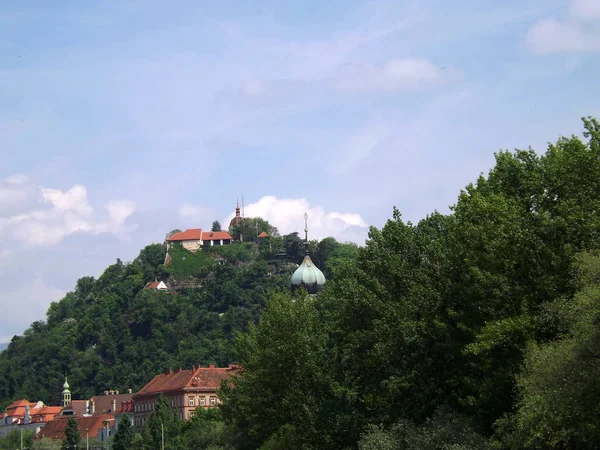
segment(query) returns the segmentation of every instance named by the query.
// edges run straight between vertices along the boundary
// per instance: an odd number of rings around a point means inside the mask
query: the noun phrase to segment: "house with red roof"
[[[149,282],[145,285],[143,289],[146,290],[167,291],[168,291],[168,288],[166,284],[162,281],[157,281],[153,282]]]
[[[110,414],[99,414],[97,415],[82,417],[70,417],[62,416],[46,424],[39,432],[36,436],[34,440],[48,439],[56,441],[65,439],[65,432],[69,419],[72,418],[77,421],[79,433],[85,447],[87,439],[97,439],[102,440],[101,436],[109,434],[104,431],[114,427],[114,415]]]
[[[239,370],[237,365],[230,365],[225,368],[217,368],[212,364],[207,367],[195,366],[190,369],[183,369],[169,370],[156,376],[133,397],[134,417],[135,426],[140,429],[154,409],[160,395],[164,396],[174,408],[178,410],[181,420],[188,420],[193,417],[198,407],[208,408],[217,406],[219,402],[217,395],[217,389],[221,386],[221,382]]]
[[[222,231],[208,232],[203,232],[201,228],[194,228],[176,233],[166,239],[167,247],[167,252],[173,244],[179,244],[186,249],[190,251],[196,251],[200,250],[202,246],[206,246],[227,245],[232,243],[232,236],[227,232]]]
[[[5,412],[1,415],[0,428],[0,437],[4,436],[9,433],[17,427],[31,430],[37,433],[46,423],[54,419],[54,417],[60,413],[62,409],[61,407],[52,407],[46,406],[43,402],[39,401],[35,403],[22,399],[14,402],[8,406]]]

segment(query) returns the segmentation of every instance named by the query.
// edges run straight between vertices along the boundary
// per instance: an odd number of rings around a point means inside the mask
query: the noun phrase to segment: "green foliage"
[[[206,251],[201,251],[191,252],[184,248],[179,244],[172,244],[169,253],[172,259],[167,268],[168,273],[177,279],[202,278],[206,276],[210,272],[214,265],[214,260],[209,257]]]
[[[515,416],[508,416],[500,425],[509,447],[538,449],[549,448],[599,448],[600,436],[597,425],[600,420],[600,385],[598,378],[600,371],[600,332],[597,327],[600,322],[600,257],[596,254],[582,254],[577,259],[577,270],[580,289],[571,301],[553,304],[564,323],[564,331],[557,340],[540,344],[533,343],[529,346],[523,372],[518,377],[519,399]]]
[[[9,432],[6,436],[0,438],[0,450],[13,450],[21,448],[21,431],[23,431],[22,435],[23,443],[23,448],[29,449],[33,447],[35,432],[31,430],[25,430],[15,429]]]
[[[120,419],[115,436],[113,441],[112,448],[114,450],[129,450],[133,448],[133,444],[135,439],[135,432],[133,426],[131,422],[131,418],[127,414],[123,414]]]
[[[202,262],[209,261],[211,270],[204,279],[194,278],[189,287],[166,293],[141,289],[149,281],[154,281],[155,273],[162,265],[161,246],[156,244],[145,248],[133,262],[126,264],[119,261],[111,266],[97,279],[86,277],[79,280],[75,290],[48,308],[46,321],[34,322],[23,336],[15,336],[8,348],[0,354],[0,407],[4,408],[13,400],[20,398],[40,400],[48,404],[60,404],[64,374],[68,373],[74,398],[88,398],[107,389],[140,389],[154,375],[170,368],[213,363],[223,366],[235,361],[233,339],[235,332],[247,330],[248,324],[257,322],[269,292],[274,289],[285,289],[289,282],[289,272],[269,274],[273,270],[258,253],[251,250],[247,244],[224,246],[214,251],[223,253],[228,260],[221,265],[216,264],[213,253],[200,256]],[[179,283],[178,279],[165,280],[170,284]]]
[[[142,431],[143,449],[150,450],[160,449],[163,441],[165,450],[175,450],[181,448],[181,432],[183,424],[179,418],[179,415],[176,409],[171,407],[165,397],[161,395],[158,399],[154,410],[146,422]]]
[[[220,410],[216,408],[204,409],[206,408],[197,408],[195,416],[184,424],[183,432],[185,448],[193,448],[217,450],[226,448],[226,443],[225,426],[222,420]]]
[[[272,236],[278,236],[279,233],[276,227],[272,225],[267,221],[259,217],[253,218],[243,218],[240,223],[231,229],[230,232],[235,240],[241,240],[245,242],[253,242],[257,241],[259,233],[265,232]]]
[[[382,426],[370,425],[359,441],[358,446],[359,450],[484,450],[490,448],[485,438],[473,431],[467,420],[447,410],[439,410],[432,417],[419,426],[405,420],[401,421],[386,429]]]
[[[483,449],[495,429],[494,445],[499,448],[597,448],[600,444],[599,334],[600,306],[600,126],[594,118],[584,119],[586,143],[577,137],[562,138],[541,156],[530,150],[497,153],[495,168],[462,191],[450,215],[433,213],[416,224],[404,222],[398,209],[380,231],[372,227],[364,249],[329,239],[307,245],[315,262],[330,278],[326,290],[314,298],[288,295],[290,267],[302,260],[305,248],[297,232],[281,237],[262,219],[244,219],[234,232],[245,242],[192,254],[174,245],[172,263],[166,270],[172,281],[191,280],[191,287],[172,294],[142,291],[143,284],[162,273],[160,246],[149,246],[129,265],[117,260],[99,279],[81,278],[75,290],[49,308],[46,322],[35,322],[0,355],[0,398],[4,402],[21,395],[57,403],[63,373],[68,369],[76,395],[85,397],[109,387],[138,388],[150,375],[177,364],[240,361],[244,371],[222,390],[224,424],[214,417],[201,416],[183,427],[175,421],[169,427],[169,448],[186,447],[194,439],[219,447],[233,446],[240,449],[327,448]],[[156,445],[156,419],[144,436],[145,446]],[[273,237],[256,244],[256,223]],[[289,265],[274,258],[282,248],[287,254]],[[162,410],[161,423],[172,420],[167,409]]]
[[[75,449],[79,446],[81,439],[78,427],[78,424],[76,420],[71,417],[68,421],[65,431],[65,437],[63,441],[62,440],[61,450]]]
[[[327,336],[314,302],[301,297],[294,299],[288,294],[281,293],[272,297],[263,313],[259,327],[251,327],[249,333],[238,337],[239,362],[244,366],[244,374],[234,380],[235,389],[230,385],[225,387],[222,392],[224,416],[233,429],[235,448],[258,448],[263,441],[270,440],[269,448],[283,448],[274,443],[284,440],[290,448],[301,448],[319,445],[322,449],[327,447],[327,441],[322,441],[316,432],[320,421],[325,420],[323,405],[320,399],[331,390],[327,376],[328,361],[326,352]],[[289,430],[294,430],[293,437]]]

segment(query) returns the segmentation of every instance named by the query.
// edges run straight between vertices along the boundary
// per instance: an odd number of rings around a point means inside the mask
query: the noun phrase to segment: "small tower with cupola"
[[[71,394],[70,387],[68,382],[67,377],[65,377],[65,381],[63,385],[62,397],[63,407],[66,407],[70,402],[71,404]]]

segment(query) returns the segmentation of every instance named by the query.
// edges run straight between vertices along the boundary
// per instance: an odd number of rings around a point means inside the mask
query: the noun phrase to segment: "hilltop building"
[[[157,281],[153,282],[149,282],[145,285],[143,289],[146,290],[167,291],[168,291],[168,288],[166,284],[162,281]]]
[[[305,213],[304,217],[305,219],[305,243],[305,256],[301,264],[293,274],[291,278],[291,287],[293,291],[299,288],[304,288],[310,295],[314,295],[323,289],[326,282],[325,276],[312,261],[309,254],[308,231],[308,227],[307,223],[308,219],[308,214]]]
[[[228,245],[232,243],[232,238],[230,234],[222,231],[208,232],[203,232],[201,228],[195,228],[176,233],[166,239],[167,247],[167,251],[171,248],[174,243],[181,244],[183,248],[193,252],[200,250],[204,246],[209,246]]]
[[[158,398],[162,395],[170,402],[171,406],[177,409],[181,420],[188,420],[194,416],[196,408],[201,407],[208,408],[217,406],[219,402],[215,391],[220,387],[221,381],[227,378],[238,370],[238,366],[230,365],[225,368],[217,368],[212,364],[207,367],[195,366],[191,369],[181,370],[183,369],[170,370],[156,376],[137,393],[133,396],[134,416],[134,423],[137,429],[142,427],[149,416],[155,408]]]

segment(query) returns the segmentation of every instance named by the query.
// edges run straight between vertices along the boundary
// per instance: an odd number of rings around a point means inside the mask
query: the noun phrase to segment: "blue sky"
[[[209,227],[212,220],[226,221],[243,193],[247,215],[262,215],[285,232],[303,229],[303,212],[309,211],[312,235],[364,242],[368,225],[382,226],[395,204],[408,220],[417,221],[435,209],[446,212],[462,188],[492,166],[494,150],[532,147],[539,151],[560,135],[580,134],[582,115],[597,115],[600,98],[600,4],[599,0],[441,1],[272,1],[170,2],[126,0],[118,2],[27,2],[7,0],[0,4],[0,276],[3,288],[0,305],[6,313],[0,319],[0,343],[23,331],[32,320],[43,319],[48,304],[61,298],[82,275],[97,275],[118,257],[130,261],[145,244],[161,241],[172,228]]]

